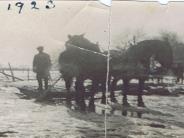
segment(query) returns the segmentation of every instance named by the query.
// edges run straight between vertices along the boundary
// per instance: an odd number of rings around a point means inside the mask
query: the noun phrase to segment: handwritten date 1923
[[[9,11],[14,9],[17,8],[18,8],[19,12],[18,10],[18,13],[21,14],[25,5],[26,4],[22,1],[18,1],[14,3],[9,3],[8,6],[7,10]],[[47,0],[47,2],[44,6],[45,9],[50,9],[55,8],[55,4],[54,4],[53,0]],[[33,10],[39,10],[40,8],[39,6],[38,8],[37,1],[35,0],[31,0],[29,4],[30,4],[30,8]]]

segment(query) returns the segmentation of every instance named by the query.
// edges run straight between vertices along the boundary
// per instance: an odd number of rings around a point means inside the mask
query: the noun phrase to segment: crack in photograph
[[[170,2],[166,4],[160,4],[159,2],[133,1],[104,1],[85,1],[45,0],[41,1],[37,0],[12,0],[8,1],[0,1],[0,111],[0,137],[17,138],[184,138],[184,81],[184,33],[183,28],[184,20],[183,15],[184,3],[180,2]]]

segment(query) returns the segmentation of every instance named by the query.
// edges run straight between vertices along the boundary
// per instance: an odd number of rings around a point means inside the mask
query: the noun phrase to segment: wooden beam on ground
[[[10,75],[4,72],[0,72],[2,74],[9,77],[12,77],[12,75]],[[25,81],[22,79],[14,76],[14,79],[20,80],[21,81]]]
[[[6,74],[5,76],[9,81],[9,78]],[[2,71],[4,73],[5,73],[3,69]]]

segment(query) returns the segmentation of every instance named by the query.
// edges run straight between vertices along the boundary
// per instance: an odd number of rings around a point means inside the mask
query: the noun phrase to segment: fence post
[[[12,78],[12,81],[15,82],[15,79],[13,71],[11,67],[10,63],[8,63],[11,74]]]
[[[28,75],[27,73],[28,81],[30,80],[29,69],[29,67],[27,71]]]

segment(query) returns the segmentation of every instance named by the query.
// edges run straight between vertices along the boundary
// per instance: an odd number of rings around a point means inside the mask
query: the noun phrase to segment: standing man
[[[39,46],[37,49],[39,53],[34,56],[33,63],[33,72],[37,73],[36,74],[36,76],[38,83],[39,86],[38,90],[43,90],[42,78],[44,80],[45,86],[46,91],[48,88],[48,80],[50,75],[49,71],[51,67],[51,63],[50,56],[46,53],[44,53],[44,48],[43,46]]]

